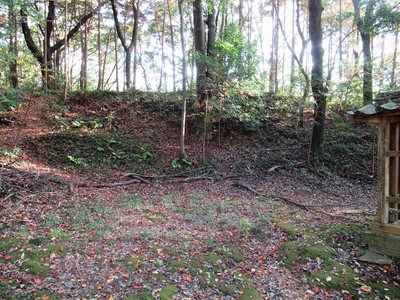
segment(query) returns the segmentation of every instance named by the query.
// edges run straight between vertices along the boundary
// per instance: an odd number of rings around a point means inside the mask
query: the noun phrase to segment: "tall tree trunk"
[[[116,75],[115,81],[116,79],[116,85],[117,91],[120,91],[119,80],[119,63],[118,46],[117,39],[118,39],[116,31],[114,33],[114,47],[115,55],[116,73],[115,77]]]
[[[305,102],[309,94],[310,80],[309,76],[304,66],[304,56],[308,42],[305,38],[301,28],[299,18],[300,20],[299,4],[299,0],[297,0],[296,21],[296,26],[302,43],[302,47],[299,56],[297,56],[293,43],[290,44],[285,32],[283,25],[279,17],[277,17],[277,21],[281,30],[282,35],[286,44],[290,51],[292,55],[293,60],[297,63],[301,73],[303,75],[305,82],[302,97],[299,104],[299,126],[303,128],[304,120],[304,110]],[[277,8],[275,2],[273,2],[273,7],[275,11]]]
[[[216,52],[215,54],[216,42],[216,12],[215,7],[214,0],[209,0],[208,3],[207,31],[207,56],[211,58],[215,58]],[[211,98],[215,91],[213,90],[215,86],[215,73],[212,63],[207,65],[207,72],[206,70],[207,82],[208,98]]]
[[[10,62],[9,67],[10,74],[9,75],[12,88],[19,88],[18,67],[18,59],[17,61],[18,53],[18,41],[17,37],[18,33],[17,13],[13,5],[9,5],[8,9],[9,19],[9,52],[13,55]]]
[[[274,57],[275,44],[274,46],[275,40],[275,27],[273,26],[271,26],[271,40],[270,53],[269,62],[270,66],[269,77],[269,91],[270,93],[274,93],[274,70],[275,70],[274,66],[275,64],[274,59],[275,55]],[[275,18],[276,10],[275,8],[272,12],[271,19],[272,19],[272,23],[275,23]],[[275,0],[272,0],[272,1],[276,7]]]
[[[176,92],[176,72],[175,53],[175,45],[174,32],[172,16],[171,9],[171,4],[169,0],[167,0],[168,12],[169,21],[170,37],[171,41],[172,59],[172,66],[173,86],[173,92]]]
[[[164,0],[163,11],[162,27],[161,32],[161,66],[159,82],[158,90],[160,91],[162,86],[162,78],[164,77],[165,69],[165,37],[166,17],[166,0]]]
[[[393,89],[397,88],[397,71],[396,73],[397,67],[397,56],[398,54],[397,47],[399,43],[399,31],[396,31],[395,34],[394,50],[393,57],[392,67],[391,76],[391,80],[390,85],[391,89]]]
[[[85,23],[81,34],[82,35],[81,42],[81,50],[82,54],[81,65],[80,87],[81,91],[86,91],[87,89],[87,76],[88,56],[88,30],[87,23]],[[84,8],[84,14],[86,14],[87,10],[87,1],[85,1]]]
[[[65,40],[64,51],[64,55],[65,59],[64,64],[64,71],[65,75],[64,86],[64,100],[66,100],[68,95],[69,88],[68,87],[69,80],[68,71],[68,42],[69,41]],[[68,28],[67,26],[68,22],[68,0],[65,0],[65,12],[64,37],[66,40],[67,36]]]
[[[133,88],[135,88],[137,57],[136,53],[137,45],[138,34],[139,4],[139,0],[132,0],[132,8],[134,17],[134,21],[132,34],[129,46],[121,29],[118,17],[118,12],[116,7],[115,0],[111,0],[114,21],[119,40],[120,40],[125,52],[125,67],[126,89],[132,89],[132,81],[131,76],[132,70],[131,66],[132,58],[132,53],[134,50],[134,68],[133,72],[134,76],[134,81]]]
[[[373,70],[372,58],[371,49],[371,42],[372,38],[371,27],[372,17],[374,6],[374,1],[368,1],[366,5],[365,13],[365,17],[361,19],[360,6],[360,0],[352,0],[354,8],[354,12],[357,28],[360,34],[362,42],[363,62],[363,100],[364,104],[372,103],[373,93],[373,78],[372,74]]]
[[[342,1],[344,0],[339,0],[339,44],[339,81],[341,84],[343,77],[343,40],[342,42],[343,36],[343,5]]]
[[[181,147],[181,159],[187,159],[187,154],[185,149],[186,129],[186,113],[187,109],[186,90],[187,75],[186,70],[187,66],[186,65],[186,61],[185,38],[184,34],[185,28],[184,28],[183,5],[183,0],[178,0],[178,4],[180,20],[180,37],[181,41],[182,59],[182,89],[183,101],[182,105],[181,128],[181,133],[180,137]]]
[[[322,157],[322,148],[323,142],[325,121],[326,105],[326,89],[323,80],[323,59],[324,51],[322,45],[322,33],[321,18],[323,9],[321,0],[309,0],[309,33],[311,44],[311,51],[313,66],[312,64],[311,79],[311,83],[312,91],[315,103],[314,110],[314,121],[310,146],[309,161]]]
[[[105,49],[104,56],[103,60],[101,73],[103,74],[102,76],[102,80],[101,85],[103,90],[104,89],[105,83],[104,84],[105,74],[105,70],[107,63],[107,58],[110,50],[109,50],[111,42],[112,30],[113,29],[110,29],[107,36],[106,48]],[[107,80],[107,82],[108,82],[112,74],[111,73],[109,77]],[[114,69],[117,71],[117,66],[116,64]]]
[[[209,0],[208,3],[208,8],[207,25],[208,29],[207,34],[207,56],[212,57],[215,55],[216,39],[216,14],[214,2],[213,0]]]
[[[383,86],[385,77],[385,38],[384,33],[382,33],[381,38],[381,47],[380,64],[378,74],[379,87],[381,88]]]
[[[137,55],[138,42],[139,22],[139,0],[134,0],[132,1],[133,11],[134,22],[133,27],[132,38],[131,42],[133,46],[134,57],[133,58],[133,89],[136,89],[137,77],[138,53]]]
[[[240,28],[243,28],[244,26],[244,12],[243,14],[244,6],[244,0],[239,0],[239,5],[238,10],[239,16],[239,20],[238,24]]]
[[[203,15],[203,9],[202,0],[194,0],[193,5],[193,11],[194,43],[196,54],[195,52],[196,74],[196,81],[198,101],[199,101],[201,105],[203,101],[205,101],[207,96],[205,91],[206,85],[206,66],[204,62],[205,52],[205,33]]]
[[[292,0],[292,25],[291,27],[292,31],[291,48],[293,49],[295,48],[296,36],[295,32],[296,16],[295,12],[296,10],[296,0]],[[294,96],[294,92],[295,72],[295,59],[293,54],[291,57],[290,80],[290,85],[289,96]]]
[[[101,14],[98,15],[97,26],[97,45],[98,65],[98,81],[97,88],[98,90],[102,90],[104,87],[104,74],[102,64],[101,42],[101,24],[102,18]],[[101,1],[99,0],[98,0],[99,2]]]
[[[275,4],[277,0],[272,0],[275,8],[272,13],[273,24],[272,29],[272,42],[270,51],[270,64],[269,87],[269,92],[273,93],[277,93],[278,83],[278,66],[279,32],[279,5]]]

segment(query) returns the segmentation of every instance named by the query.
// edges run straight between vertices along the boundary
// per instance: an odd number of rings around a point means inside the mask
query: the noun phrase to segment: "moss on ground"
[[[225,263],[226,259],[232,259],[239,263],[244,261],[245,259],[238,245],[234,243],[228,243],[217,249],[215,253],[211,252],[196,255],[186,262],[178,258],[174,258],[169,260],[167,265],[170,272],[188,273],[192,276],[198,278],[200,286],[205,289],[217,289],[226,295],[241,297],[241,299],[262,299],[258,292],[257,285],[248,277],[241,273],[234,274],[234,283],[228,284],[224,283],[220,278],[221,273],[228,268]],[[174,250],[172,253],[176,253]]]
[[[62,230],[58,228],[53,228],[55,229],[52,229],[49,235],[50,239],[54,238],[58,239],[65,240],[71,237],[71,234]]]
[[[222,256],[229,257],[236,261],[237,263],[244,262],[245,260],[245,258],[243,254],[238,245],[234,243],[230,243],[223,245],[221,249],[218,251]]]
[[[134,295],[130,295],[124,299],[127,300],[153,300],[153,297],[151,292],[149,291],[138,292],[140,293]]]
[[[158,223],[158,222],[161,223],[165,223],[166,221],[165,219],[159,216],[155,215],[147,215],[146,218],[147,219],[153,222]]]
[[[163,287],[162,288],[159,294],[160,300],[171,300],[173,296],[179,292],[179,290],[176,286],[172,285],[167,285]]]
[[[10,248],[19,244],[20,243],[20,239],[16,238],[2,238],[0,242],[0,252],[6,251],[10,249]]]
[[[49,258],[52,253],[59,254],[57,255],[63,256],[68,252],[68,248],[67,246],[62,244],[57,244],[59,245],[52,245],[40,246],[33,248],[27,247],[24,251],[24,257],[37,262],[41,261],[42,259]]]
[[[172,259],[168,261],[168,265],[170,270],[173,271],[177,271],[181,268],[185,268],[186,264],[182,261],[177,259]]]
[[[20,268],[22,270],[34,275],[37,275],[41,277],[46,277],[50,271],[50,267],[43,264],[39,262],[32,260],[28,260],[24,262],[23,262]]]
[[[35,299],[41,299],[54,300],[58,300],[65,299],[65,296],[54,293],[50,293],[42,291],[39,291],[34,294]]]
[[[40,237],[36,238],[33,238],[27,241],[27,242],[17,238],[4,239],[0,244],[1,252],[11,251],[3,256],[6,263],[15,263],[18,259],[22,262],[20,269],[34,275],[45,277],[49,273],[50,269],[46,264],[46,260],[53,254],[60,256],[64,256],[68,251],[67,245],[59,244],[48,244],[52,241],[47,238]],[[17,246],[18,244],[18,248],[10,251],[11,248]]]
[[[378,294],[387,296],[391,299],[400,299],[400,292],[398,288],[393,286],[384,285],[375,281],[363,278],[349,266],[339,263],[336,259],[337,254],[333,246],[335,242],[340,241],[342,246],[350,250],[358,246],[361,242],[361,234],[365,228],[364,224],[356,223],[350,223],[340,224],[324,228],[314,228],[291,223],[280,222],[276,225],[288,234],[290,240],[282,244],[279,250],[282,259],[285,265],[296,273],[306,281],[310,286],[314,286],[328,290],[336,290],[354,297],[360,297],[360,287],[363,285],[369,285],[373,288],[370,294],[363,295],[363,299],[374,299]]]
[[[140,264],[146,259],[145,255],[140,255],[136,256],[129,256],[121,259],[118,261],[124,265],[128,265],[130,270],[132,271],[137,269]]]

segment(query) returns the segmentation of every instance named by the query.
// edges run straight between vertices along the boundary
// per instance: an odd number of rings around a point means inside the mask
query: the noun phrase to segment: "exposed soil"
[[[365,126],[345,125],[346,129],[338,136],[333,120],[328,120],[327,159],[316,167],[307,163],[309,127],[297,128],[296,115],[276,110],[267,112],[271,118],[263,126],[254,128],[238,122],[224,122],[207,145],[206,163],[202,162],[202,142],[198,134],[197,118],[194,111],[189,112],[187,151],[190,162],[179,161],[180,146],[179,133],[180,107],[173,101],[160,102],[144,95],[112,94],[106,95],[76,95],[64,103],[57,95],[35,95],[18,110],[3,114],[0,130],[3,152],[2,159],[0,217],[2,236],[0,247],[0,292],[3,298],[54,299],[374,299],[394,299],[392,288],[398,288],[400,282],[398,261],[388,266],[377,266],[359,262],[355,259],[362,244],[358,232],[330,232],[328,228],[351,225],[355,222],[365,224],[374,218],[376,194],[372,155],[373,129]],[[323,269],[324,259],[317,257],[307,263],[287,264],[280,248],[286,242],[296,240],[299,247],[307,247],[307,235],[287,231],[289,225],[300,230],[321,230],[327,236],[313,236],[313,243],[328,245],[335,251],[330,258],[355,271],[353,290],[331,287],[320,278],[309,280],[304,277]],[[342,276],[340,271],[331,276]]]

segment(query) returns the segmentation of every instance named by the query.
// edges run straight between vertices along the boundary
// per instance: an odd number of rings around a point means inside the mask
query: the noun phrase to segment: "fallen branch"
[[[353,219],[345,216],[339,215],[335,215],[319,210],[312,209],[316,206],[310,205],[306,205],[295,202],[285,197],[273,195],[264,194],[257,191],[250,187],[250,186],[240,183],[237,182],[232,185],[236,187],[245,189],[255,194],[255,195],[272,198],[284,201],[285,202],[290,204],[308,211],[311,209],[317,213],[320,213],[327,216],[335,218],[339,218],[350,221],[356,221]],[[357,221],[363,224],[368,224],[367,222]]]
[[[174,180],[170,180],[170,182],[176,183],[183,182],[187,182],[201,180],[209,180],[214,181],[212,180],[217,180],[218,178],[206,176],[197,176],[195,177],[188,177]]]
[[[287,198],[280,196],[264,194],[260,193],[247,185],[240,183],[237,182],[232,185],[236,187],[245,189],[259,196],[262,196],[276,199],[281,200],[292,205],[296,206],[305,210],[309,210],[309,206],[308,208],[307,206],[293,201]]]
[[[142,180],[134,179],[128,181],[111,183],[109,184],[105,183],[95,184],[86,184],[80,183],[82,184],[76,184],[75,187],[90,188],[109,188],[121,186],[124,186],[136,183],[144,182],[149,183],[147,180]]]

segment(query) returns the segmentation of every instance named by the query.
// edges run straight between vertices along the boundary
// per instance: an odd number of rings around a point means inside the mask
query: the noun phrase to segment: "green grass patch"
[[[231,243],[230,243],[223,245],[218,251],[218,253],[225,257],[229,257],[236,261],[238,263],[244,262],[245,260],[245,258],[242,252],[237,244]]]
[[[165,223],[166,221],[165,219],[159,216],[155,215],[147,215],[146,218],[147,219],[153,222],[158,223]]]
[[[71,234],[62,230],[58,228],[53,228],[50,233],[49,236],[50,238],[54,238],[58,239],[65,240],[71,237]]]
[[[129,296],[124,299],[126,300],[153,300],[153,297],[151,292],[149,291],[143,291],[133,295],[129,295]]]
[[[156,156],[147,145],[142,143],[138,138],[131,135],[123,134],[107,134],[84,132],[67,132],[44,136],[36,140],[29,141],[28,145],[35,156],[51,165],[64,166],[71,169],[85,169],[89,167],[96,170],[123,168],[127,170],[136,170],[153,165],[157,160]]]
[[[185,268],[186,264],[182,261],[177,259],[173,259],[168,261],[168,265],[170,269],[171,270],[176,272],[177,271],[181,268]]]
[[[19,244],[21,240],[17,238],[5,238],[0,241],[0,252],[6,251],[10,249],[10,248]]]
[[[31,274],[40,276],[41,277],[46,277],[50,271],[50,267],[47,266],[43,264],[33,260],[28,260],[24,262],[23,262],[21,266],[21,270],[25,271]]]
[[[58,300],[65,299],[65,295],[61,295],[54,293],[50,293],[42,291],[39,291],[35,293],[35,299],[43,299],[54,300]]]
[[[179,290],[176,286],[172,285],[167,285],[163,287],[162,288],[159,294],[160,300],[171,300],[173,296],[179,292]]]
[[[139,255],[137,256],[130,256],[120,259],[119,262],[120,263],[128,266],[130,271],[136,271],[139,267],[141,263],[145,260],[146,256],[144,255]]]

